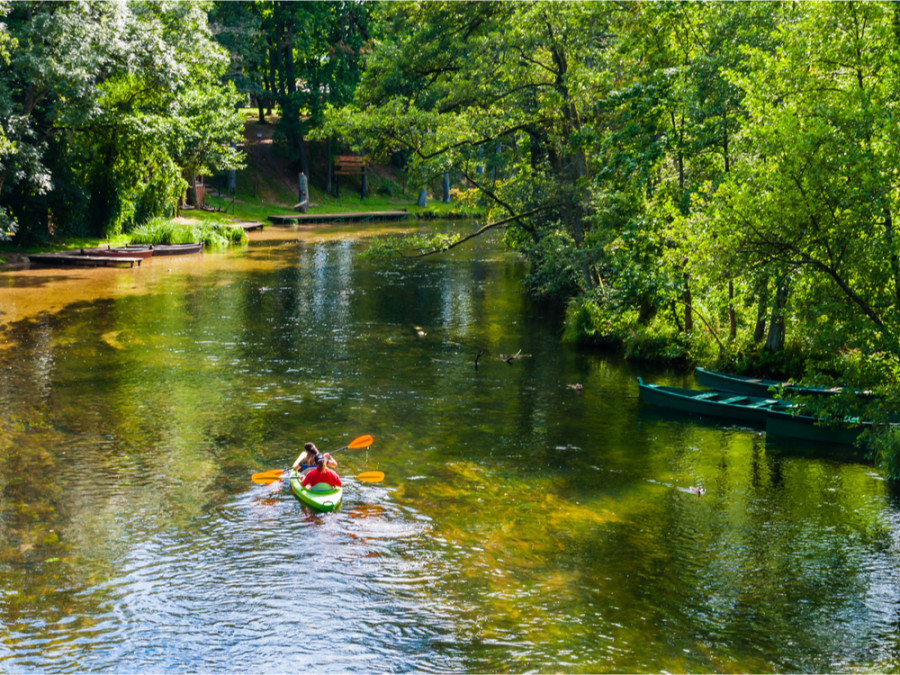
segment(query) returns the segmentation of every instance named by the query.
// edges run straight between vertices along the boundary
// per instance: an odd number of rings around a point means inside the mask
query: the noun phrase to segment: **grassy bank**
[[[277,145],[272,143],[272,132],[278,117],[270,116],[264,126],[257,123],[255,110],[246,110],[247,166],[236,173],[236,189],[234,194],[218,194],[224,179],[214,178],[207,180],[206,208],[214,210],[182,209],[175,218],[159,218],[125,233],[110,238],[62,236],[38,246],[20,247],[8,242],[0,242],[0,266],[15,263],[31,253],[58,251],[111,245],[120,246],[132,243],[178,243],[203,240],[210,246],[220,246],[239,242],[246,234],[226,231],[228,222],[267,222],[268,216],[294,214],[297,201],[297,174]],[[423,218],[463,218],[476,217],[479,211],[455,202],[447,204],[435,199],[428,200],[425,208],[417,205],[418,191],[407,190],[391,167],[372,167],[368,180],[369,197],[363,198],[359,195],[360,181],[359,177],[342,177],[340,198],[328,193],[313,181],[309,188],[309,214],[396,210],[406,210],[415,216]]]

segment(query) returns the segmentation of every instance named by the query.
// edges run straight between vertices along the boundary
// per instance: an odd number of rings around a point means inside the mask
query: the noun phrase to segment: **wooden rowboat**
[[[134,258],[146,259],[153,255],[153,250],[148,247],[135,247],[131,248],[122,246],[124,247],[88,248],[84,248],[80,249],[80,255],[95,257],[111,257]]]
[[[765,425],[768,412],[773,409],[788,410],[787,404],[774,398],[738,395],[720,391],[698,390],[644,383],[641,377],[637,377],[640,395],[645,402],[662,407],[700,416],[711,416],[725,418],[736,421],[756,424],[761,426]]]
[[[638,378],[641,398],[646,402],[666,408],[700,416],[719,417],[766,427],[767,434],[821,443],[852,445],[863,431],[872,427],[872,423],[849,418],[844,424],[824,425],[817,418],[807,415],[797,414],[795,408],[784,401],[771,398],[748,396],[719,391],[697,390],[643,383],[642,379]]]
[[[799,395],[831,395],[839,393],[843,390],[838,387],[833,388],[801,386],[788,381],[781,381],[728,374],[697,367],[695,371],[695,376],[699,385],[720,391],[729,392],[746,396],[770,397],[774,394]]]
[[[847,445],[853,445],[861,433],[873,426],[870,422],[860,422],[856,420],[840,426],[822,425],[815,417],[804,415],[793,415],[788,412],[778,411],[770,411],[766,420],[766,434],[770,435],[823,443]]]
[[[192,242],[194,243],[174,244],[164,244],[142,245],[129,244],[126,248],[130,251],[136,249],[150,248],[154,257],[177,255],[183,255],[201,253],[204,248],[204,242]]]

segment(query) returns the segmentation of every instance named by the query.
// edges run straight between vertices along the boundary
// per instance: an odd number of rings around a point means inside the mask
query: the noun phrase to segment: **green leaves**
[[[211,40],[204,6],[193,3],[134,3],[74,3],[58,5],[9,4],[6,16],[9,34],[18,44],[7,70],[0,71],[0,107],[13,113],[5,121],[7,162],[0,148],[0,204],[8,206],[24,227],[23,237],[40,238],[52,227],[59,231],[80,231],[86,222],[94,236],[117,232],[138,220],[170,210],[186,183],[183,176],[239,165],[237,153],[227,145],[241,138],[242,123],[234,108],[237,100],[233,87],[222,87],[219,80],[227,64],[226,53]]]

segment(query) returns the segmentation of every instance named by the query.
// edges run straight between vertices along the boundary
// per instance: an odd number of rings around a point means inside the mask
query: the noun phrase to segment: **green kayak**
[[[292,493],[303,503],[315,510],[325,512],[337,510],[341,506],[342,496],[342,487],[334,488],[327,483],[322,482],[307,488],[302,487],[301,483],[303,475],[291,469],[290,476],[290,485]]]

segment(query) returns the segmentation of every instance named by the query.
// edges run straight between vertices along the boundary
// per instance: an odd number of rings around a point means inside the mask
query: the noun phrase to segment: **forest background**
[[[310,152],[357,153],[397,171],[405,185],[430,190],[447,176],[457,202],[478,210],[485,230],[503,227],[506,242],[529,260],[528,291],[566,307],[565,339],[623,350],[629,358],[712,364],[724,369],[848,387],[847,393],[814,404],[827,420],[855,416],[880,423],[865,441],[888,476],[900,477],[900,433],[890,423],[900,400],[900,249],[892,218],[900,202],[900,6],[892,3],[821,2],[695,3],[649,2],[120,2],[0,2],[0,231],[20,246],[71,236],[110,237],[167,216],[197,178],[241,168],[245,160],[243,107],[255,107],[261,124],[277,111],[273,138],[294,171],[303,171],[323,193],[333,177],[314,171]],[[436,252],[462,243],[463,234],[426,240],[411,238],[382,241],[372,250]]]

